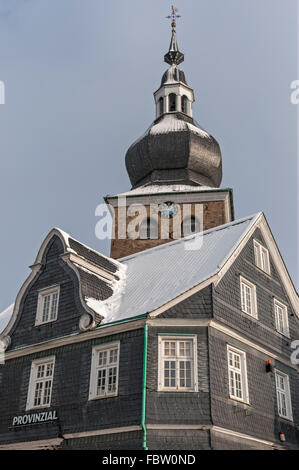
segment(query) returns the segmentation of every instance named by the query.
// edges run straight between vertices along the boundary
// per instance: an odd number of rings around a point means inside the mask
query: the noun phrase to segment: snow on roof
[[[230,223],[172,242],[123,258],[118,260],[127,266],[125,290],[117,311],[113,318],[119,320],[136,316],[153,311],[217,273],[223,264],[242,239],[260,214]],[[198,248],[194,250],[194,243],[198,243]]]
[[[159,122],[151,127],[148,134],[154,135],[171,133],[172,132],[178,132],[190,130],[191,132],[195,133],[201,137],[209,139],[212,137],[208,133],[199,127],[185,121],[177,118],[176,114],[165,114]]]
[[[107,198],[111,197],[136,196],[140,195],[169,193],[182,192],[195,192],[218,191],[223,191],[223,189],[215,188],[208,186],[201,186],[182,184],[171,184],[167,185],[165,184],[161,185],[155,184],[157,185],[152,185],[142,186],[126,192],[119,194],[115,196],[107,196]]]
[[[90,296],[85,297],[85,301],[90,308],[104,317],[101,324],[127,319],[153,311],[158,308],[216,274],[230,256],[260,215],[258,214],[242,219],[202,232],[140,252],[118,260],[117,279],[109,282],[114,294],[104,300],[98,300]],[[0,314],[0,333],[5,329],[13,312],[14,303]],[[116,261],[107,257],[112,262]]]
[[[14,303],[13,303],[3,311],[0,314],[0,334],[6,327],[12,315],[14,307]]]

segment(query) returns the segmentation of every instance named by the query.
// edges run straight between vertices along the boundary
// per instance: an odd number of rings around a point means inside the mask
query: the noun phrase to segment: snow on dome
[[[190,131],[200,136],[200,137],[207,138],[211,138],[211,137],[207,132],[196,126],[190,123],[186,123]]]
[[[154,135],[158,134],[162,134],[172,132],[183,131],[187,129],[186,124],[186,122],[182,120],[177,118],[176,115],[172,114],[167,114],[156,124],[151,128],[149,134]]]

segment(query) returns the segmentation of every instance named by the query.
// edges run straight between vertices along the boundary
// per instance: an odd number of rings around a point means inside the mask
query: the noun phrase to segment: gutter
[[[148,450],[147,445],[147,431],[145,422],[146,418],[146,392],[147,370],[147,356],[148,334],[148,324],[145,324],[144,329],[144,345],[143,366],[143,373],[142,394],[142,408],[141,425],[143,433],[143,435],[142,446],[143,450]]]

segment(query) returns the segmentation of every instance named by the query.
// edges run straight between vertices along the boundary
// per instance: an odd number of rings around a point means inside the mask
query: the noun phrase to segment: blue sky
[[[0,105],[0,142],[1,176],[0,193],[1,215],[0,311],[12,303],[27,275],[42,241],[51,228],[58,226],[97,250],[109,255],[109,243],[95,238],[95,209],[105,195],[128,190],[130,186],[124,163],[125,153],[130,144],[145,131],[154,118],[154,103],[152,93],[158,88],[162,74],[167,67],[162,61],[170,41],[170,25],[165,16],[169,14],[171,1],[161,0],[0,0],[0,78],[6,85],[6,105]],[[219,141],[222,151],[224,175],[222,186],[234,188],[236,218],[260,211],[264,212],[292,277],[298,289],[297,270],[297,107],[290,102],[290,82],[299,78],[297,65],[297,0],[177,0],[176,4],[182,17],[178,22],[177,32],[180,49],[185,53],[184,69],[189,84],[195,91],[194,115],[197,121]]]

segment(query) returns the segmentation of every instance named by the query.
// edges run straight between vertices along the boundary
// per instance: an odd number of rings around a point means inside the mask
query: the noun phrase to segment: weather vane
[[[171,26],[173,27],[171,28],[175,28],[176,26],[176,19],[182,16],[177,14],[178,10],[177,8],[176,8],[172,5],[171,7],[172,13],[165,18],[167,18],[172,20]]]

